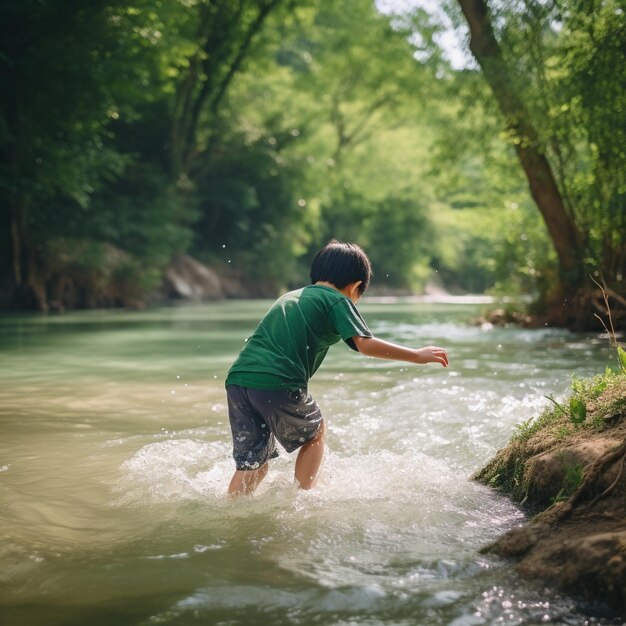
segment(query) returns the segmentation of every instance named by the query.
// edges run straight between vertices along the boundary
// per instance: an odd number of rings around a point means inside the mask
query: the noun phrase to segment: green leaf
[[[584,402],[576,398],[571,398],[569,403],[570,409],[570,417],[571,421],[575,424],[579,424],[584,422],[587,414],[587,410],[586,406]]]
[[[600,395],[607,387],[607,381],[602,379],[599,383],[594,386],[592,390],[592,394],[596,397]]]
[[[626,372],[626,352],[621,346],[617,346],[618,359],[623,372]]]
[[[564,407],[554,399],[552,395],[547,396],[547,395],[543,397],[545,397],[553,403],[556,407],[563,415],[567,415],[568,414]]]

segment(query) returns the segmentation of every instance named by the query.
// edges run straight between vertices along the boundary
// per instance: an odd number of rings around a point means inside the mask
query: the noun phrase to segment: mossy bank
[[[560,588],[580,600],[590,613],[626,616],[626,393],[626,374],[608,371],[605,375],[573,382],[571,398],[562,403],[555,402],[538,417],[520,425],[508,445],[497,453],[487,466],[475,474],[474,479],[504,492],[536,514],[525,525],[511,530],[484,550],[517,559],[516,568],[521,574]]]

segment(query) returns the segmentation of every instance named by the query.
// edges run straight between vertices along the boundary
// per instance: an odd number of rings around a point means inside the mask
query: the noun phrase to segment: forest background
[[[186,254],[247,285],[247,294],[270,296],[305,281],[312,254],[331,237],[360,242],[370,254],[375,270],[375,290],[420,293],[430,281],[454,292],[484,292],[532,299],[534,311],[549,322],[577,328],[601,328],[593,313],[606,312],[592,277],[605,285],[617,326],[624,323],[626,250],[626,18],[620,0],[550,0],[411,2],[407,0],[90,0],[10,0],[3,4],[0,25],[0,309],[53,309],[141,305],[161,293],[167,267]]]

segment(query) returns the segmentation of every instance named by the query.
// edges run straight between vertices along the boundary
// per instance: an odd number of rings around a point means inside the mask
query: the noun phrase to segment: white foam
[[[116,487],[116,491],[124,494],[121,498],[121,503],[145,503],[186,501],[224,494],[227,477],[232,472],[232,462],[230,458],[230,446],[225,442],[205,442],[188,439],[171,439],[145,445],[123,464],[122,469],[123,474]]]
[[[315,519],[318,524],[333,523],[337,520],[357,518],[385,520],[381,527],[386,534],[386,527],[403,526],[409,522],[431,528],[444,528],[451,521],[460,526],[490,527],[507,524],[521,515],[517,508],[468,480],[467,476],[442,460],[417,451],[408,445],[400,451],[381,450],[348,454],[327,449],[317,486],[309,492],[297,489],[293,477],[295,454],[283,454],[271,462],[269,475],[252,498],[228,499],[226,489],[234,468],[230,453],[230,446],[223,442],[208,443],[191,439],[174,439],[145,445],[122,465],[122,476],[115,487],[119,497],[118,505],[151,506],[157,504],[173,505],[178,509],[191,503],[200,504],[200,514],[222,522],[229,518],[267,513],[275,515],[290,527],[297,526],[303,518]],[[185,515],[177,515],[179,522],[184,524]]]

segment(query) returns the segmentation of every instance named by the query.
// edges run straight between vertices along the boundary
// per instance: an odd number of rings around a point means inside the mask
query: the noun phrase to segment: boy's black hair
[[[354,243],[347,243],[332,239],[318,253],[313,261],[310,272],[310,277],[313,284],[319,281],[328,282],[341,289],[353,282],[362,281],[358,288],[359,294],[362,295],[368,287],[372,274],[371,264],[367,255],[359,245]]]

